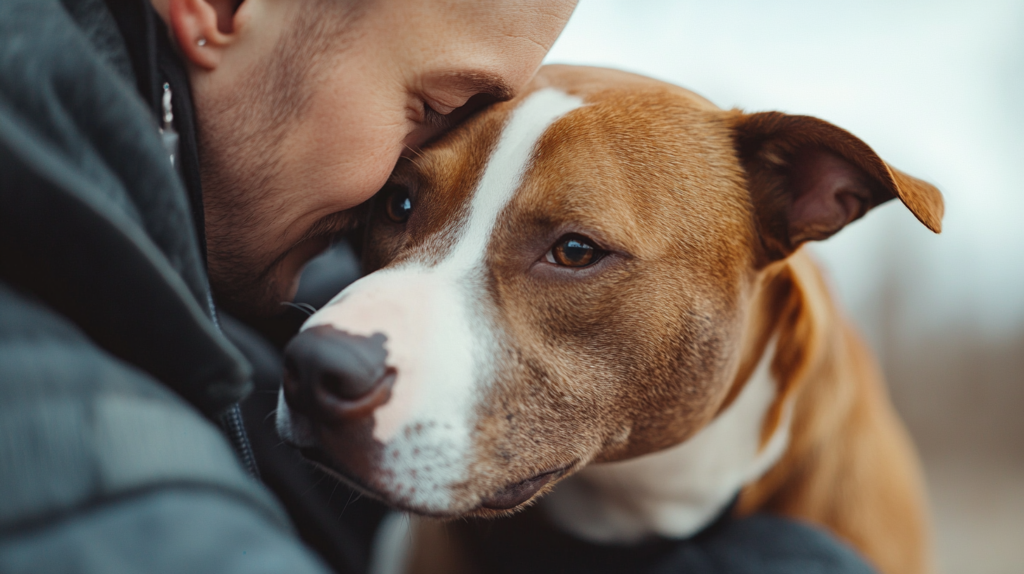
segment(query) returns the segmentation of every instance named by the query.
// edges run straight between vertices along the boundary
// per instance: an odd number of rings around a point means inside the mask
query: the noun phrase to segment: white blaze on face
[[[396,369],[397,375],[389,401],[374,412],[373,438],[386,446],[383,464],[398,495],[405,496],[410,505],[426,510],[449,511],[449,486],[466,480],[471,455],[475,405],[488,383],[496,339],[484,311],[484,263],[488,245],[497,219],[519,188],[539,139],[555,121],[584,103],[580,99],[550,88],[532,93],[512,114],[473,194],[465,221],[450,223],[462,227],[451,250],[439,264],[432,266],[414,262],[376,272],[354,283],[306,322],[303,329],[326,324],[354,335],[371,336],[379,332],[386,336],[387,365]]]
[[[464,408],[462,390],[473,377],[473,349],[472,318],[467,316],[466,301],[468,294],[460,292],[464,287],[429,268],[417,265],[371,274],[346,289],[337,303],[326,307],[309,319],[302,329],[325,324],[354,335],[370,337],[377,333],[385,334],[386,364],[398,372],[389,401],[374,412],[373,437],[383,445],[393,440],[408,421],[430,417],[449,421]]]

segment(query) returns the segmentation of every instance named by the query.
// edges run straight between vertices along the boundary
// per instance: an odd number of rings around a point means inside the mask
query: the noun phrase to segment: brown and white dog
[[[363,260],[369,273],[312,316],[290,346],[277,423],[281,436],[372,495],[403,510],[434,517],[501,516],[523,507],[559,485],[543,502],[550,521],[581,538],[601,542],[631,542],[651,536],[685,537],[702,529],[739,495],[736,512],[770,511],[820,524],[851,544],[885,573],[919,573],[929,569],[924,493],[915,453],[890,404],[871,354],[837,310],[818,270],[800,244],[827,238],[880,203],[896,197],[929,229],[939,232],[944,202],[935,187],[890,168],[860,139],[821,120],[805,116],[724,111],[683,88],[617,71],[551,65],[542,69],[526,94],[485,111],[398,168],[368,214]]]

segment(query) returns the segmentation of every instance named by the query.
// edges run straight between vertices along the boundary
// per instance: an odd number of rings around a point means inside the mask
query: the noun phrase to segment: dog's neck
[[[778,388],[770,369],[775,353],[774,338],[768,345],[740,393],[711,423],[685,442],[665,450],[626,461],[592,465],[559,485],[542,503],[551,520],[561,528],[583,539],[603,543],[632,543],[651,536],[683,538],[696,534],[722,513],[744,486],[760,477],[782,456],[789,441],[790,408],[783,408],[782,419],[767,441],[761,440],[765,418],[777,398]]]

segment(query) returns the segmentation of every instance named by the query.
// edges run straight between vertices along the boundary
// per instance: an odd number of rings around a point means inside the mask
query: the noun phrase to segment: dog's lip
[[[352,474],[339,467],[327,454],[317,447],[299,449],[303,457],[315,464],[318,468],[351,487],[370,497],[399,511],[442,520],[457,518],[464,516],[469,513],[463,512],[455,512],[451,513],[435,512],[411,506],[394,499],[383,492],[370,486],[365,482]]]
[[[563,466],[558,468],[539,473],[524,480],[506,485],[503,489],[488,497],[484,497],[479,509],[503,511],[513,509],[533,499],[541,489],[553,480],[560,478],[570,466]]]
[[[312,462],[322,470],[337,478],[372,497],[382,501],[388,500],[385,494],[373,488],[357,477],[341,468],[324,450],[317,446],[297,448],[301,455],[306,459]]]
[[[509,498],[502,500],[495,496],[484,497],[479,506],[461,511],[449,512],[435,512],[407,505],[368,484],[344,469],[338,464],[319,446],[297,448],[301,455],[325,472],[369,496],[401,511],[413,513],[444,520],[468,516],[480,511],[500,512],[514,509],[532,500],[541,489],[552,481],[562,477],[575,464],[570,464],[540,473],[521,481],[507,485],[504,490],[524,487],[521,498]]]
[[[413,513],[439,519],[449,519],[465,516],[468,512],[454,512],[450,513],[434,512],[408,505],[371,486],[335,462],[331,456],[319,447],[306,447],[298,449],[301,455],[323,471],[364,494],[396,509],[403,512]]]

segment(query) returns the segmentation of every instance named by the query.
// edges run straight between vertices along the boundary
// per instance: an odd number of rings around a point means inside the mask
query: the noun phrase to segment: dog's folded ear
[[[772,112],[749,114],[733,111],[726,117],[732,130],[737,153],[747,174],[748,183],[768,257],[776,259],[789,255],[803,242],[828,238],[876,206],[897,196],[929,230],[939,233],[944,209],[942,196],[934,186],[891,168],[865,143],[844,130],[817,118]]]

